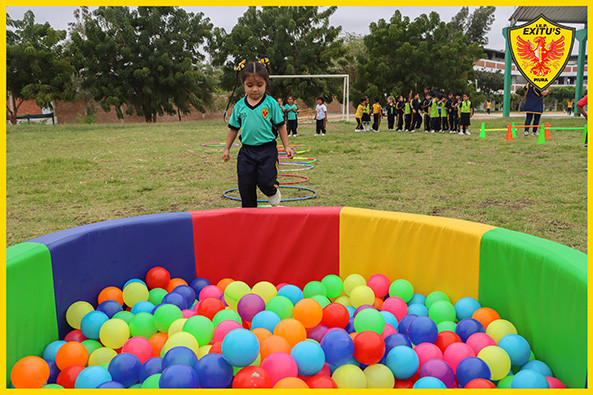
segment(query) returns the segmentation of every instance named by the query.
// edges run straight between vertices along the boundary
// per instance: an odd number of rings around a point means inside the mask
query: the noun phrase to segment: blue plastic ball
[[[412,348],[405,346],[396,346],[389,351],[385,362],[386,366],[390,369],[396,379],[403,380],[410,378],[416,373],[419,367],[419,358]]]
[[[303,376],[312,376],[320,372],[324,365],[325,361],[325,354],[320,344],[309,340],[305,340],[296,344],[293,348],[290,354],[293,357],[297,364],[299,374]]]
[[[187,309],[188,305],[186,300],[184,296],[176,292],[170,292],[164,296],[162,300],[162,304],[171,304],[175,305],[181,309],[182,310]]]
[[[455,332],[460,338],[465,343],[469,337],[473,334],[479,332],[485,332],[484,326],[478,321],[472,318],[468,318],[460,320],[456,327]]]
[[[198,359],[193,350],[187,347],[183,346],[178,346],[170,349],[166,352],[162,360],[162,368],[163,370],[170,366],[177,364],[185,364],[193,368],[195,365]]]
[[[57,378],[60,372],[61,372],[57,365],[55,361],[47,361],[47,363],[50,369],[50,375],[47,381],[48,384],[51,384],[56,383]]]
[[[298,301],[302,300],[304,297],[303,291],[301,289],[294,285],[290,284],[284,286],[278,290],[277,296],[283,296],[287,298],[291,301],[293,305],[296,305]]]
[[[512,380],[511,384],[511,388],[515,389],[518,388],[549,388],[549,383],[544,375],[535,370],[527,369],[526,370],[522,370],[515,374]]]
[[[519,335],[515,334],[510,334],[501,338],[497,346],[506,351],[509,356],[511,360],[511,366],[519,366],[523,365],[528,362],[531,354],[530,346],[526,339]]]
[[[491,374],[490,369],[486,363],[482,359],[475,357],[468,357],[460,361],[456,369],[456,377],[460,388],[464,388],[471,380],[478,378],[483,378],[487,380],[491,380]]]
[[[163,369],[162,365],[163,359],[160,357],[154,357],[145,361],[142,365],[140,369],[139,376],[139,382],[143,382],[149,377],[154,374],[161,373]]]
[[[352,318],[353,317],[356,310],[356,308],[352,306],[346,306],[346,310],[347,309],[349,314],[349,318]]]
[[[321,347],[325,355],[325,359],[327,363],[337,366],[340,366],[352,359],[354,355],[354,343],[351,337],[343,331],[339,330],[337,330],[326,333],[321,342]]]
[[[128,280],[121,289],[123,290],[127,285],[131,283],[136,282],[143,284],[146,286],[146,284],[143,280],[135,278]]]
[[[201,387],[204,388],[227,388],[232,382],[234,373],[233,368],[224,358],[222,355],[216,353],[207,354],[199,359],[195,365],[195,369],[198,375]]]
[[[175,292],[181,294],[185,299],[187,303],[188,307],[192,306],[196,300],[196,294],[194,290],[190,286],[184,285],[180,285],[176,287],[175,287],[172,292]]]
[[[251,329],[259,328],[263,328],[269,330],[272,334],[276,326],[282,319],[274,312],[267,310],[263,310],[258,313],[253,317],[251,325]]]
[[[438,330],[437,326],[433,320],[427,317],[420,316],[413,319],[410,323],[408,327],[408,336],[412,343],[416,345],[427,342],[429,343],[433,343],[437,340],[438,334]]]
[[[384,318],[386,324],[390,324],[393,328],[397,330],[398,328],[398,323],[397,319],[393,313],[386,311],[380,311],[380,313]]]
[[[198,388],[200,384],[198,375],[195,369],[184,364],[177,364],[168,367],[162,371],[159,381],[159,388]]]
[[[521,366],[520,371],[527,370],[532,370],[536,371],[542,375],[546,377],[554,377],[551,368],[545,363],[539,360],[534,359],[527,362]]]
[[[194,290],[195,294],[195,295],[199,295],[200,291],[205,287],[208,285],[211,285],[210,281],[204,278],[196,278],[188,285]]]
[[[348,333],[352,333],[356,331],[354,327],[354,321],[355,317],[353,315],[349,320],[347,325],[345,328],[346,332]]]
[[[129,387],[139,382],[139,375],[141,364],[139,358],[132,354],[128,353],[121,353],[112,358],[108,366],[108,370],[113,380],[122,383],[125,387]]]
[[[456,302],[454,306],[456,312],[457,320],[460,321],[467,318],[471,318],[474,312],[482,307],[480,303],[476,299],[469,297],[463,297]]]
[[[116,381],[110,381],[103,383],[95,388],[104,389],[122,389],[127,388],[120,383]]]
[[[446,389],[445,385],[442,381],[437,378],[429,376],[426,376],[421,378],[414,383],[413,388],[414,389]]]
[[[55,359],[57,352],[62,345],[66,344],[66,341],[60,340],[56,340],[47,345],[43,352],[42,357],[45,360],[49,362],[50,361],[55,361]]]
[[[398,328],[398,332],[408,336],[408,328],[412,320],[418,317],[418,315],[414,314],[408,314],[402,318],[399,323]]]
[[[426,300],[426,296],[417,293],[413,295],[413,296],[407,304],[410,306],[413,304],[421,304],[425,305]]]
[[[155,307],[156,306],[152,303],[148,301],[138,301],[131,309],[131,313],[135,315],[142,312],[151,313]]]
[[[110,374],[104,367],[100,366],[91,366],[84,369],[80,372],[76,378],[75,383],[75,389],[86,388],[96,388],[100,385],[106,382],[112,381],[112,378]]]
[[[123,311],[123,310],[122,306],[117,302],[113,300],[105,300],[97,306],[96,311],[100,311],[106,314],[110,320],[116,313]]]
[[[224,359],[232,366],[241,367],[247,366],[255,361],[259,353],[260,348],[258,339],[254,333],[246,329],[241,328],[230,331],[223,339],[221,348]]]
[[[104,313],[99,311],[91,311],[84,316],[81,322],[81,330],[84,336],[89,339],[93,339],[95,340],[99,339],[99,334],[101,326],[110,318]]]
[[[408,306],[408,314],[415,314],[413,315],[428,317],[429,315],[429,311],[427,307],[423,304],[416,303]]]
[[[408,338],[408,337],[400,333],[394,333],[385,338],[385,345],[386,349],[385,352],[386,354],[393,348],[397,346],[406,346],[412,348],[412,344]]]

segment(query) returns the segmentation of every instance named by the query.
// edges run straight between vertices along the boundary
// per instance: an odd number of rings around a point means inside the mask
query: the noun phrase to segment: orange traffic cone
[[[507,129],[506,141],[513,141],[512,127],[510,123],[509,122]]]
[[[545,140],[549,140],[551,139],[550,130],[550,126],[548,122],[546,122],[544,126],[545,134]]]

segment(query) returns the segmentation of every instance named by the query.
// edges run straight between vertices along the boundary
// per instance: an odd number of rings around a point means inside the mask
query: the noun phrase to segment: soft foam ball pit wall
[[[104,287],[133,278],[144,278],[148,270],[155,266],[165,267],[174,276],[190,280],[199,276],[215,281],[229,276],[252,285],[263,280],[275,283],[288,282],[302,287],[310,280],[319,280],[328,274],[348,275],[356,272],[367,278],[379,272],[393,279],[404,278],[414,284],[415,291],[426,295],[435,290],[445,291],[454,302],[465,296],[477,298],[482,305],[494,308],[502,317],[511,321],[532,346],[536,356],[550,365],[557,377],[570,387],[586,386],[587,346],[587,255],[571,248],[533,236],[477,223],[446,218],[345,207],[281,207],[252,210],[228,209],[150,215],[91,224],[47,235],[7,248],[7,373],[19,358],[29,355],[41,355],[46,345],[64,336],[70,330],[64,316],[68,306],[79,299],[96,303],[95,297]]]

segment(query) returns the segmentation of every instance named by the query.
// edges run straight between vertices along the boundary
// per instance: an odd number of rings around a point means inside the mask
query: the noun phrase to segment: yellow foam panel
[[[344,278],[353,273],[361,274],[366,279],[377,273],[385,274],[392,281],[402,278],[411,282],[414,287],[414,292],[426,295],[437,290],[445,292],[451,299],[452,303],[465,296],[478,298],[480,242],[483,235],[494,227],[473,222],[454,219],[413,214],[344,207],[340,214],[340,276]]]

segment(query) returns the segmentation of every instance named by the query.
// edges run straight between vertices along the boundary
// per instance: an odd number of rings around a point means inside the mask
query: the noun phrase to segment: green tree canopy
[[[73,69],[64,53],[61,43],[66,38],[66,32],[61,30],[54,30],[48,23],[36,25],[34,13],[30,10],[25,13],[23,20],[13,20],[7,14],[7,89],[12,95],[13,102],[7,106],[7,115],[12,123],[16,124],[19,107],[26,100],[34,99],[39,107],[51,107],[52,100],[69,100],[73,95],[71,80]]]
[[[450,29],[452,33],[459,31],[463,32],[470,44],[477,43],[481,45],[485,45],[488,44],[488,40],[487,33],[491,30],[491,26],[495,19],[494,13],[496,8],[492,6],[485,6],[478,7],[471,15],[469,12],[469,8],[465,6],[453,17],[450,23]]]
[[[370,97],[388,94],[400,94],[406,96],[409,91],[421,91],[426,85],[444,93],[451,91],[471,93],[475,91],[473,69],[474,62],[484,54],[479,44],[469,44],[466,38],[460,30],[451,34],[451,25],[441,21],[437,12],[421,15],[411,22],[408,17],[402,17],[400,11],[396,11],[388,23],[383,19],[370,25],[370,34],[364,37],[368,58],[359,58],[358,78],[353,86],[351,100],[357,103],[361,96],[366,95]]]
[[[118,116],[123,119],[123,106],[127,106],[126,113],[144,116],[147,122],[155,122],[157,117],[166,114],[173,115],[178,111],[187,115],[193,107],[202,112],[212,101],[212,78],[208,76],[202,61],[206,58],[199,49],[211,35],[212,23],[201,13],[189,13],[177,7],[139,7],[135,10],[125,7],[101,7],[94,11],[92,16],[83,18],[84,28],[71,29],[72,39],[71,50],[78,60],[77,70],[82,78],[82,85],[107,112],[113,105]]]
[[[488,96],[492,93],[504,89],[504,76],[500,69],[493,73],[483,70],[479,70],[475,72],[476,76],[477,84],[481,91]]]
[[[334,60],[344,56],[345,52],[342,39],[338,38],[341,28],[329,26],[329,18],[336,10],[336,6],[321,10],[317,7],[249,7],[229,34],[223,29],[215,29],[213,40],[209,48],[214,65],[222,68],[224,73],[222,83],[225,89],[231,90],[235,84],[236,74],[235,68],[244,59],[248,61],[269,58],[272,74],[287,75],[326,74],[336,67]],[[328,101],[341,96],[342,81],[331,79],[274,79],[271,84],[270,91],[275,98],[289,94],[302,99],[311,105],[315,96],[323,95]]]

